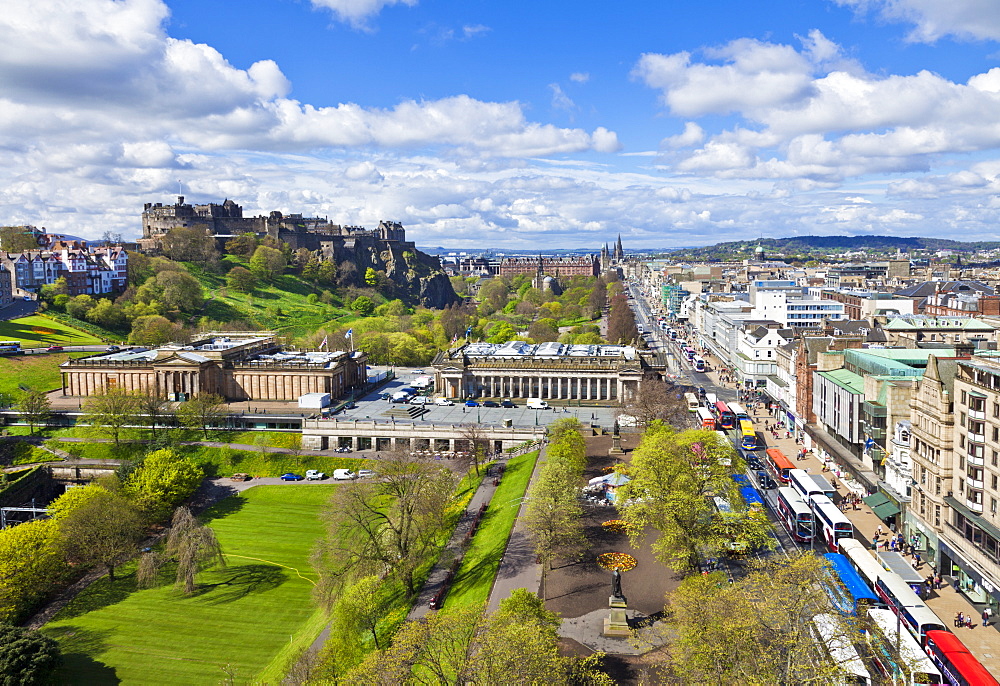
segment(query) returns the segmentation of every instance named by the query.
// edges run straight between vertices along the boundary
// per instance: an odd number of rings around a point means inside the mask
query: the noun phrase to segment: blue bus
[[[885,604],[863,580],[845,556],[838,553],[828,553],[823,556],[829,564],[828,575],[824,587],[833,604],[841,614],[860,617],[864,617],[868,609],[875,608],[884,608]]]
[[[765,504],[763,499],[750,480],[744,474],[734,473],[731,478],[739,488],[740,493],[745,503],[748,508],[763,508]]]

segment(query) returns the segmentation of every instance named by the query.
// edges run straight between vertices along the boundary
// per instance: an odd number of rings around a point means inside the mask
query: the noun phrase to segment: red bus
[[[766,451],[766,458],[771,470],[774,474],[782,483],[786,484],[790,483],[789,471],[795,468],[794,464],[786,457],[782,451],[776,448],[768,448]]]
[[[698,417],[701,424],[701,428],[716,431],[716,420],[711,411],[707,408],[703,407],[699,407],[697,411]]]
[[[926,633],[925,649],[948,683],[957,686],[998,686],[999,682],[969,651],[953,633],[946,631],[933,630]]]
[[[734,414],[723,401],[717,401],[714,408],[714,412],[718,420],[719,428],[724,429],[731,429],[735,428],[736,419]]]
[[[812,511],[806,502],[792,489],[786,486],[777,488],[777,511],[780,519],[795,541],[802,542],[810,542],[813,537],[813,525],[814,517]]]

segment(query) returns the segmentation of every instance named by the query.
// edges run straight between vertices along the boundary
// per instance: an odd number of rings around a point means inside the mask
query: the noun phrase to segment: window
[[[998,466],[998,461],[1000,461],[1000,455],[998,455],[998,451],[994,450],[992,452],[991,462],[992,466]]]
[[[994,491],[998,489],[998,476],[996,475],[992,475],[991,478],[991,487]]]
[[[940,527],[940,515],[941,505],[934,505],[934,523],[935,527]]]
[[[991,497],[990,502],[990,509],[991,515],[995,516],[997,513],[997,508],[998,502],[996,498]]]
[[[992,440],[993,442],[997,442],[1000,438],[1000,427],[995,427],[995,425],[992,429]]]

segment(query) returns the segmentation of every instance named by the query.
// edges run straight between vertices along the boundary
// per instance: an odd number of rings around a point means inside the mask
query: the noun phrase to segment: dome
[[[764,248],[760,245],[759,245],[755,248],[754,252],[757,254],[762,254],[765,252]]]

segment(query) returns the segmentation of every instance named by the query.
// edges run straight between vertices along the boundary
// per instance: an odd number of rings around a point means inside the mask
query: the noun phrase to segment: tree
[[[485,457],[488,449],[489,443],[488,436],[480,424],[466,424],[461,426],[461,435],[466,444],[467,449],[469,453],[469,462],[474,468],[477,476],[480,474],[479,467],[485,461]]]
[[[370,635],[376,650],[380,648],[378,632],[378,624],[384,617],[390,605],[390,599],[377,576],[369,575],[346,587],[338,596],[334,606],[332,622],[338,632],[342,632],[351,636]]]
[[[85,315],[86,320],[105,328],[115,330],[120,329],[126,325],[126,318],[121,307],[115,304],[109,299],[100,299],[94,307],[88,311]]]
[[[116,446],[120,446],[122,434],[130,426],[134,426],[139,423],[140,403],[138,395],[117,387],[110,387],[102,390],[91,396],[84,404],[82,422],[92,427],[96,432],[104,434],[111,438]]]
[[[58,643],[52,639],[36,631],[8,624],[2,623],[0,627],[0,686],[41,686],[51,683],[51,676],[61,663],[61,656]]]
[[[227,415],[225,402],[220,396],[209,393],[201,393],[180,404],[176,412],[177,417],[181,424],[191,429],[201,429],[205,438],[209,438],[209,428],[218,425]]]
[[[607,338],[609,342],[621,344],[636,341],[639,336],[634,313],[629,306],[627,298],[620,294],[612,297],[608,316],[607,331]]]
[[[389,453],[379,462],[379,481],[354,484],[349,488],[337,489],[324,512],[329,532],[317,549],[316,565],[320,570],[324,587],[331,591],[344,574],[359,568],[363,573],[387,574],[399,579],[410,594],[415,592],[414,572],[434,548],[441,529],[444,525],[456,480],[454,474],[434,461],[411,458],[400,453]]]
[[[153,519],[165,517],[176,505],[184,501],[194,493],[204,476],[203,470],[193,462],[168,449],[161,449],[149,453],[142,462],[141,466],[128,478],[124,485],[124,492],[145,512]]]
[[[687,405],[684,399],[685,389],[672,383],[668,384],[654,375],[645,378],[639,383],[637,392],[623,405],[625,413],[636,418],[640,426],[646,426],[656,420],[660,420],[675,425],[684,424],[688,415]]]
[[[654,422],[646,431],[630,462],[631,481],[619,487],[616,497],[623,518],[628,524],[633,544],[638,545],[647,525],[659,533],[651,548],[657,559],[678,571],[694,570],[701,555],[719,555],[730,551],[733,522],[716,511],[708,498],[718,496],[735,503],[739,497],[736,485],[729,475],[739,467],[733,464],[731,447],[724,446],[711,431],[690,430],[679,433],[659,422]],[[761,526],[761,521],[744,508],[738,515],[746,518],[745,527]],[[748,539],[772,541],[765,531],[751,535],[749,530],[744,533]]]
[[[80,294],[70,299],[67,303],[65,307],[67,314],[78,319],[84,319],[89,311],[96,306],[96,302],[93,297],[87,294]]]
[[[557,323],[552,318],[540,318],[531,325],[528,331],[528,336],[537,343],[556,341],[559,335]]]
[[[167,308],[189,313],[197,312],[202,306],[204,301],[201,284],[192,275],[185,271],[166,271],[156,274],[156,283],[159,289],[159,299]]]
[[[230,254],[248,258],[252,255],[258,246],[258,241],[254,233],[244,233],[224,243],[225,251]]]
[[[0,228],[0,248],[6,252],[17,253],[23,252],[29,250],[36,250],[40,248],[38,242],[39,234],[34,231],[33,227],[25,226],[5,226]]]
[[[177,339],[181,332],[181,326],[160,315],[146,315],[137,317],[133,321],[132,328],[128,338],[129,342],[138,345],[153,347],[158,346]]]
[[[372,300],[366,296],[358,296],[351,304],[351,309],[363,315],[371,315],[374,310],[375,306]]]
[[[67,556],[76,563],[88,566],[99,564],[106,568],[110,579],[114,580],[114,568],[131,557],[136,552],[136,545],[141,538],[144,530],[143,518],[132,503],[120,496],[109,492],[101,488],[81,505],[71,511],[58,522],[63,539]]]
[[[378,285],[379,281],[378,275],[375,269],[371,267],[367,267],[365,274],[364,279],[366,285],[373,287]]]
[[[21,620],[26,612],[49,593],[65,572],[65,565],[58,525],[54,519],[38,519],[0,530],[0,621],[16,622]]]
[[[226,277],[227,285],[231,288],[244,293],[252,293],[257,282],[257,277],[249,270],[240,266],[235,266],[227,273]]]
[[[16,403],[15,407],[20,414],[23,421],[29,423],[30,433],[34,435],[35,427],[39,425],[45,425],[51,415],[51,404],[46,394],[40,391],[30,390],[22,393]]]
[[[218,263],[219,255],[214,237],[209,234],[206,225],[194,225],[173,227],[161,240],[163,253],[173,260],[198,263],[214,268]]]
[[[177,560],[177,571],[176,584],[189,596],[196,588],[195,580],[196,573],[213,565],[225,566],[225,559],[213,529],[199,522],[187,507],[179,507],[174,513],[166,544],[166,554]]]
[[[283,273],[286,266],[286,261],[285,257],[280,250],[268,247],[262,245],[256,248],[249,262],[250,270],[257,278],[266,282],[271,282]]]
[[[509,322],[505,321],[501,321],[490,330],[487,342],[492,343],[503,343],[514,339],[517,333]]]
[[[158,423],[173,415],[165,399],[156,392],[155,388],[148,387],[136,393],[137,405],[137,409],[142,418],[148,421],[151,429],[152,437],[156,439],[156,431]]]

